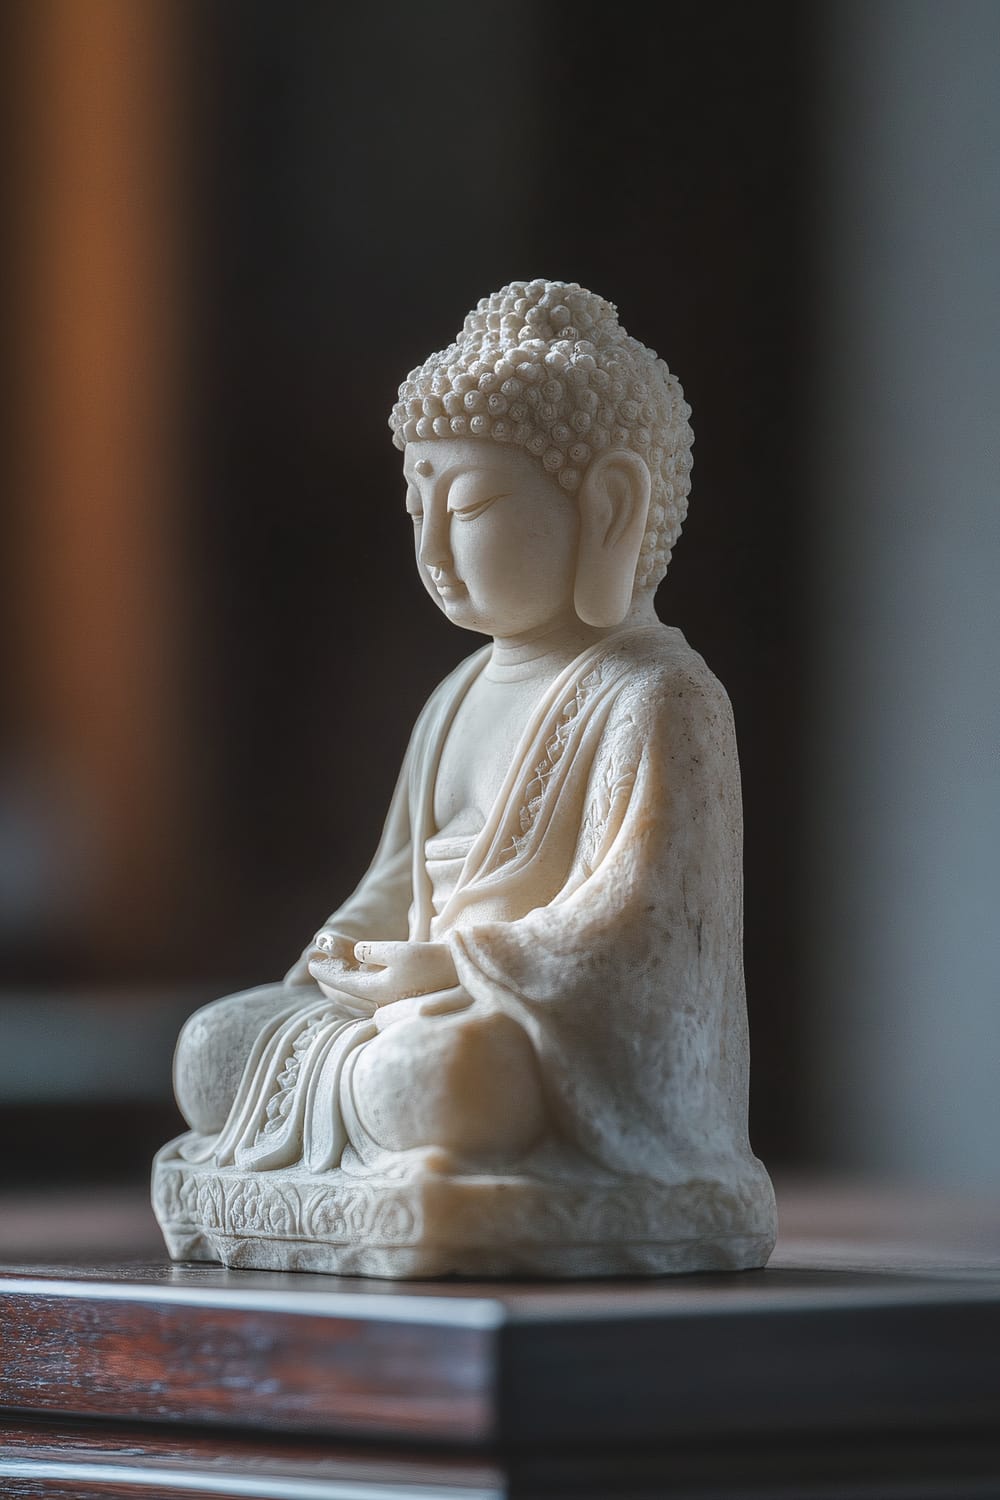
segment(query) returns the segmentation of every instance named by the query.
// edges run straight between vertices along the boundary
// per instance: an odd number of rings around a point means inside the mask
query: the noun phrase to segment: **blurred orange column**
[[[78,920],[93,960],[132,966],[161,941],[185,844],[184,741],[181,675],[180,489],[184,485],[180,413],[184,255],[181,155],[183,113],[178,28],[186,11],[171,0],[32,0],[21,35],[22,197],[19,280],[25,289],[18,334],[24,371],[20,606],[24,709],[34,744],[70,795],[84,835]]]

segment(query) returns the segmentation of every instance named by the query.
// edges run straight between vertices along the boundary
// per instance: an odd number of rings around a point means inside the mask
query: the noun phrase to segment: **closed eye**
[[[487,497],[480,501],[460,508],[450,508],[457,519],[465,521],[474,519],[481,515],[496,501],[505,498],[505,494],[499,493]]]

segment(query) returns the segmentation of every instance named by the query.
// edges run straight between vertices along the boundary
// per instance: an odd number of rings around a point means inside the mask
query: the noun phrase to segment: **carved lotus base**
[[[760,1164],[752,1160],[741,1168],[740,1180],[696,1179],[670,1186],[632,1178],[608,1184],[566,1184],[525,1177],[449,1175],[423,1162],[396,1176],[355,1176],[339,1169],[315,1176],[300,1168],[260,1173],[184,1162],[174,1141],[158,1154],[153,1169],[153,1205],[172,1259],[218,1261],[229,1267],[321,1272],[384,1277],[535,1275],[573,1277],[751,1269],[765,1264],[775,1239],[775,1207],[770,1182]]]

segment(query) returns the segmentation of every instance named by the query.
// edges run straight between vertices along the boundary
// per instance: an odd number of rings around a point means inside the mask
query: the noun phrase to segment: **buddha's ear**
[[[578,491],[580,532],[574,604],[579,618],[589,625],[604,627],[620,624],[631,606],[635,576],[649,508],[652,479],[647,465],[638,454],[621,448],[600,453],[588,466]]]

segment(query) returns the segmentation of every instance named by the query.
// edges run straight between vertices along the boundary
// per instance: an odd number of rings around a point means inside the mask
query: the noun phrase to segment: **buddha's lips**
[[[434,580],[434,585],[437,592],[441,595],[462,591],[466,591],[466,586],[458,580]]]

